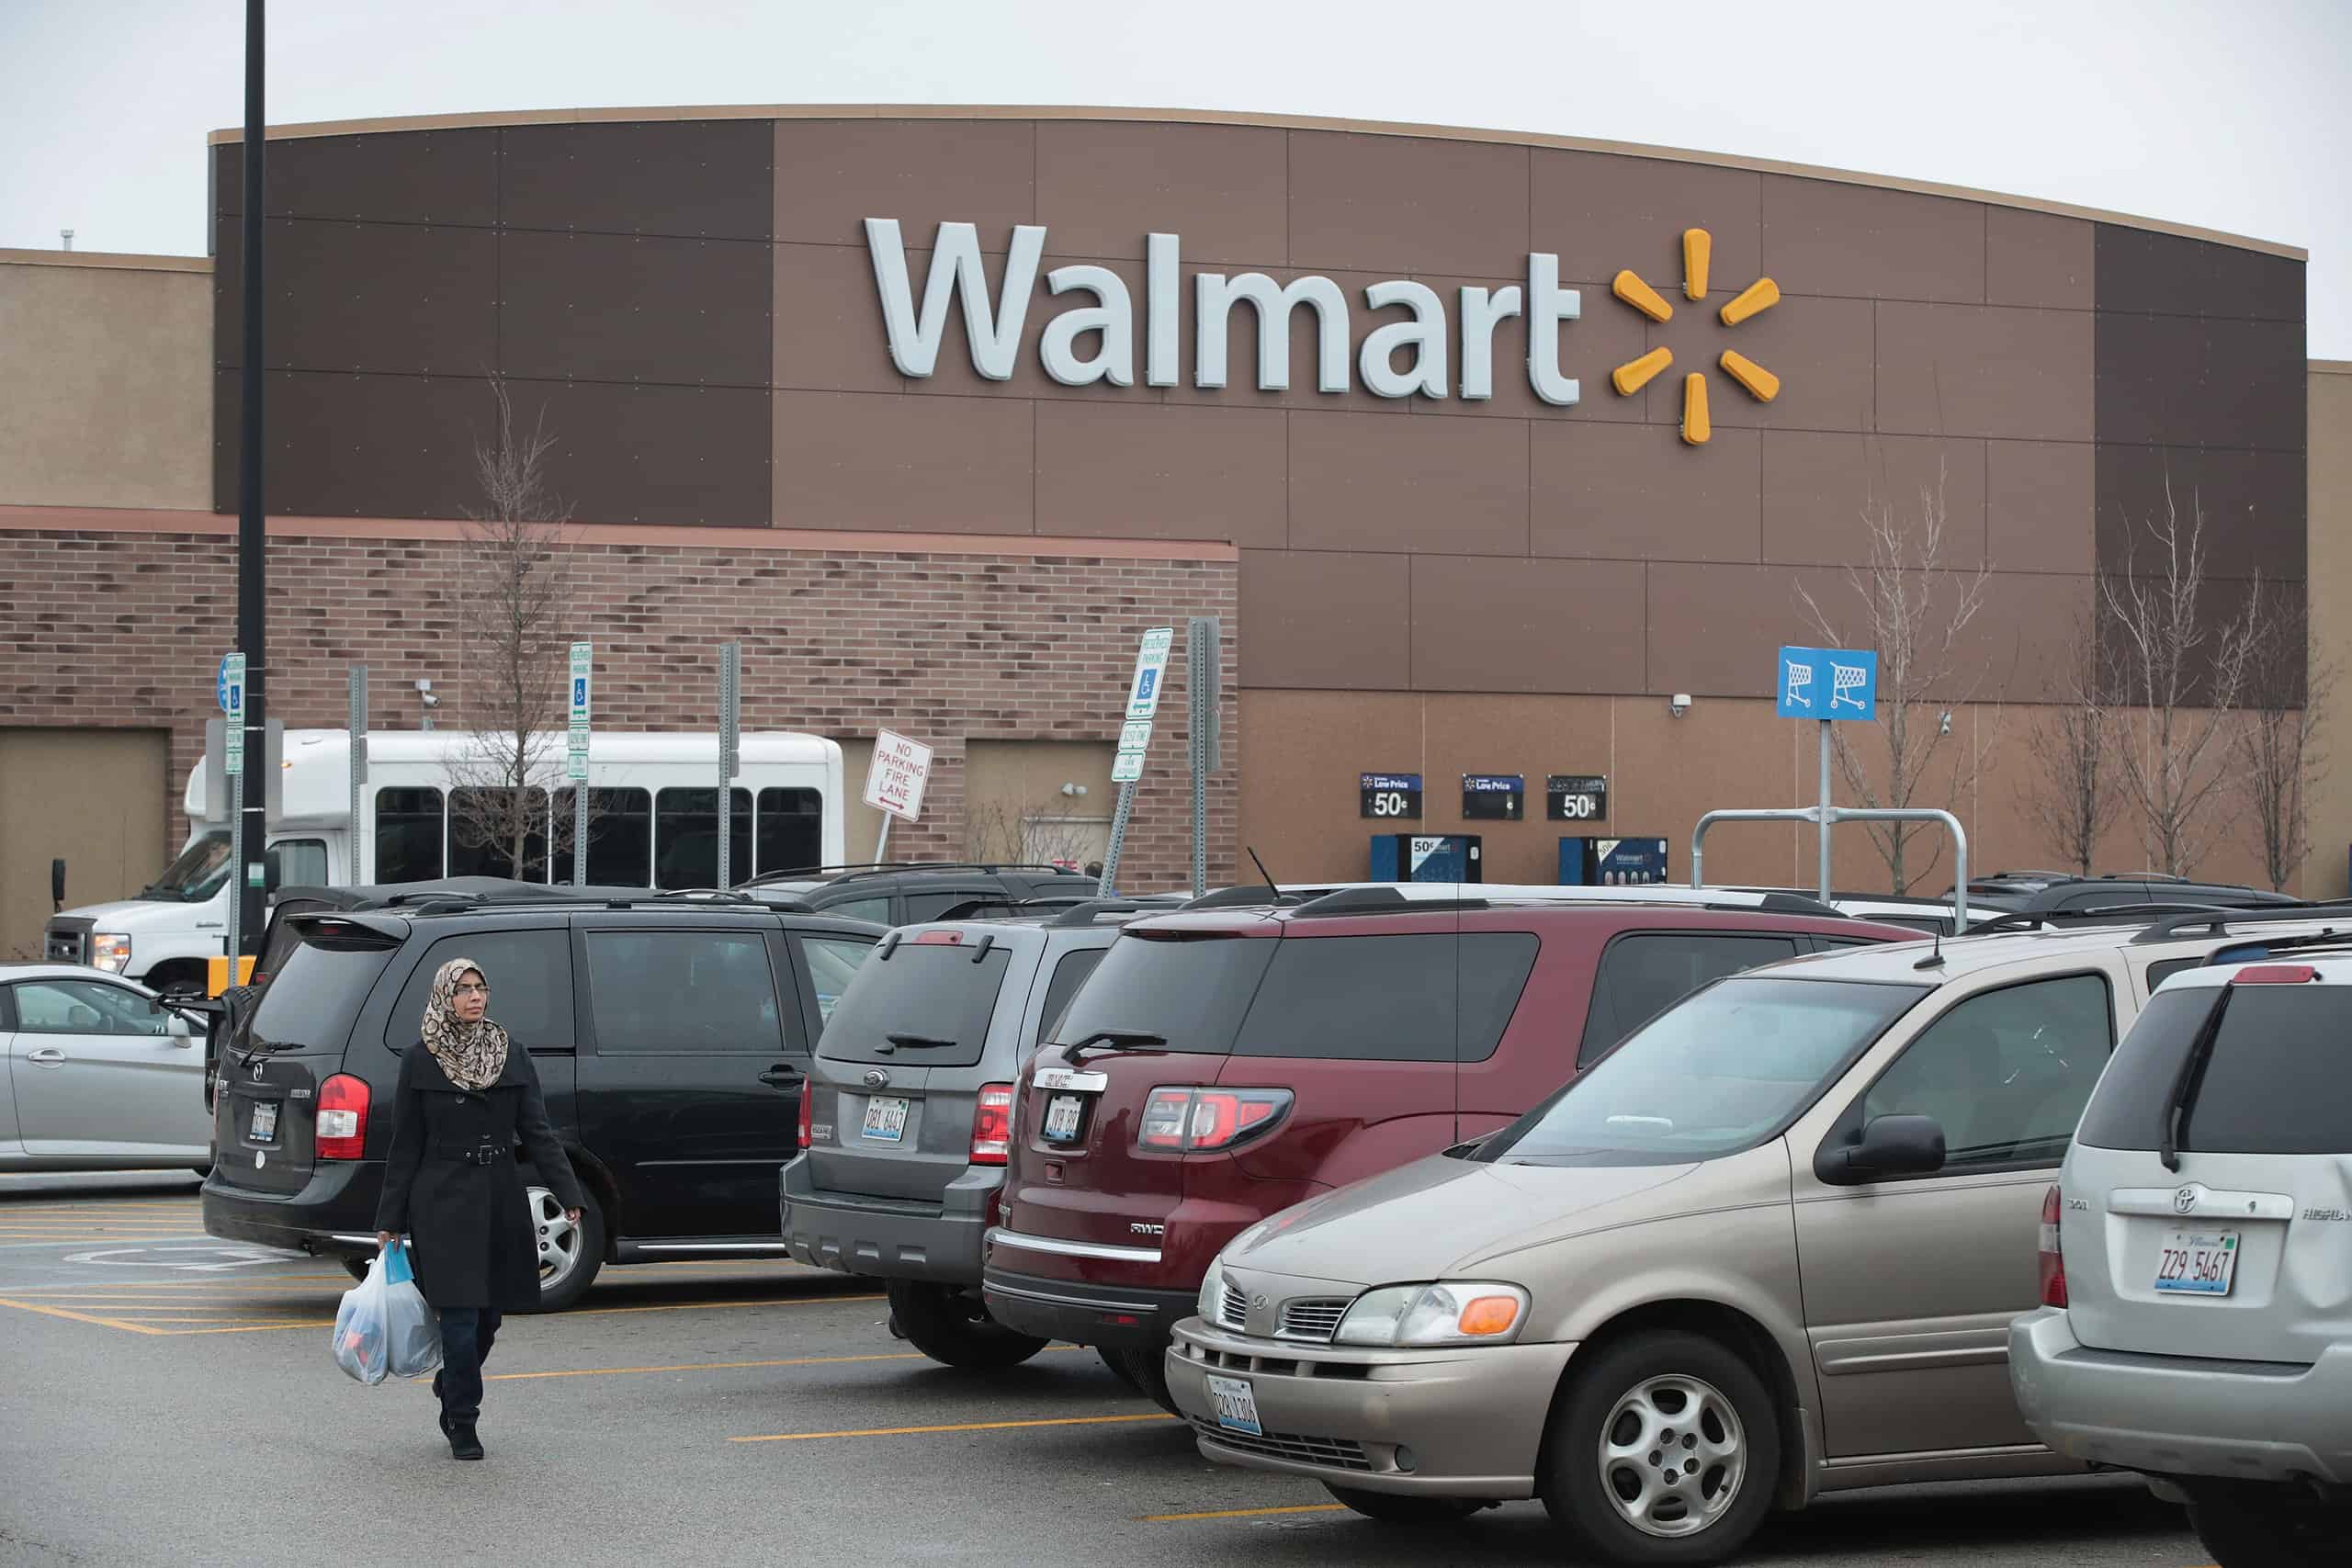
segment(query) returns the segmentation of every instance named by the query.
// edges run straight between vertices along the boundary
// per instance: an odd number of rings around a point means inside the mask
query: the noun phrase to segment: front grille
[[[1330,1340],[1351,1303],[1347,1299],[1302,1299],[1286,1302],[1281,1311],[1278,1335],[1283,1337],[1325,1343]]]
[[[1238,1332],[1242,1331],[1247,1327],[1248,1294],[1229,1276],[1221,1280],[1216,1322],[1221,1326]]]
[[[1257,1437],[1224,1429],[1206,1418],[1192,1417],[1192,1425],[1198,1435],[1223,1446],[1261,1456],[1358,1472],[1369,1472],[1374,1467],[1362,1444],[1351,1439],[1268,1432]]]
[[[80,964],[86,962],[85,951],[86,936],[83,932],[52,931],[47,933],[45,957],[47,962]]]
[[[1243,1373],[1363,1381],[1369,1379],[1371,1369],[1369,1363],[1263,1357],[1246,1353],[1231,1353],[1203,1346],[1180,1344],[1178,1353],[1212,1370]]]

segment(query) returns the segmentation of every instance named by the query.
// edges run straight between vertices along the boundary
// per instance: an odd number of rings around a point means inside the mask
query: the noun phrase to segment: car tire
[[[1327,1490],[1336,1501],[1360,1515],[1386,1523],[1409,1526],[1434,1526],[1457,1522],[1488,1505],[1480,1500],[1451,1497],[1404,1495],[1353,1489],[1325,1483]]]
[[[1101,1353],[1136,1391],[1170,1415],[1182,1416],[1168,1385],[1164,1360],[1166,1347],[1163,1343],[1143,1348],[1102,1348]]]
[[[1016,1332],[989,1318],[975,1295],[952,1286],[912,1280],[891,1280],[886,1286],[891,1314],[904,1338],[927,1357],[945,1366],[974,1371],[1000,1371],[1023,1363],[1043,1350],[1049,1341]]]
[[[2337,1568],[2348,1562],[2345,1543],[2352,1532],[2352,1508],[2327,1506],[2280,1484],[2205,1486],[2192,1493],[2188,1516],[2206,1550],[2219,1568]]]
[[[356,1280],[365,1280],[373,1259],[345,1256],[338,1259],[348,1274]]]
[[[535,1180],[526,1188],[534,1244],[538,1248],[541,1287],[537,1313],[560,1312],[576,1303],[594,1282],[604,1262],[605,1230],[600,1206],[593,1191],[582,1186],[581,1217],[576,1226],[566,1218],[560,1198]]]
[[[1777,1411],[1764,1382],[1744,1359],[1716,1340],[1685,1331],[1636,1333],[1575,1362],[1546,1435],[1538,1491],[1555,1524],[1569,1538],[1576,1554],[1630,1568],[1676,1568],[1721,1562],[1744,1545],[1770,1509],[1777,1485],[1781,1447]]]
[[[1129,1392],[1141,1396],[1146,1391],[1137,1383],[1132,1371],[1115,1351],[1097,1347],[1097,1354],[1103,1366],[1108,1369]]]

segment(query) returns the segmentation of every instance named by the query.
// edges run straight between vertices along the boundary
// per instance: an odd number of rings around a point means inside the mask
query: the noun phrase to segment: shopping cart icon
[[[1813,706],[1812,682],[1814,671],[1808,663],[1783,660],[1785,684],[1782,707],[1811,710]]]
[[[1871,673],[1866,667],[1832,661],[1829,666],[1832,679],[1830,707],[1834,712],[1843,705],[1858,712],[1867,712],[1871,705],[1864,697],[1850,695],[1853,692],[1868,689]]]
[[[1778,716],[1818,721],[1870,721],[1875,717],[1878,659],[1875,651],[1786,646],[1780,649],[1774,703]]]

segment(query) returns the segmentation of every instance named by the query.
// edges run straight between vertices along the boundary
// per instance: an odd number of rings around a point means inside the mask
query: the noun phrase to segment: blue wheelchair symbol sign
[[[1780,649],[1775,692],[1778,716],[1823,720],[1873,720],[1879,656],[1873,651],[1785,647]]]
[[[584,706],[588,699],[588,680],[584,677],[574,677],[572,683],[571,702],[574,707]]]
[[[1138,672],[1136,689],[1132,699],[1136,702],[1150,702],[1154,696],[1159,671],[1147,666]]]

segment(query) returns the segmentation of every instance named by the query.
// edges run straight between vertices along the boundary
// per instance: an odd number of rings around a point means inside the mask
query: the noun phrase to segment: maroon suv
[[[1682,903],[1410,903],[1388,889],[1356,889],[1296,905],[1174,914],[1127,925],[1020,1077],[1000,1224],[987,1235],[983,1293],[991,1316],[1020,1332],[1094,1346],[1128,1382],[1167,1404],[1160,1353],[1218,1251],[1243,1229],[1290,1204],[1503,1127],[1649,1017],[1713,979],[1762,964],[1862,942],[1918,940],[1918,932],[1848,919],[1809,900],[1769,894],[1733,908]]]

